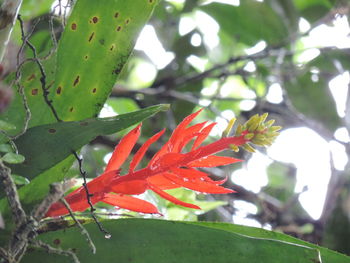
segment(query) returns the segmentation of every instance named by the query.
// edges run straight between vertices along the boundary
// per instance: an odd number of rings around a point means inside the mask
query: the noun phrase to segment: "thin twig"
[[[41,76],[40,80],[43,93],[43,96],[46,103],[49,107],[55,118],[58,122],[62,121],[59,117],[55,109],[52,104],[52,100],[49,99],[49,92],[46,86],[46,74],[43,66],[41,62],[38,57],[36,49],[26,37],[25,40],[25,41],[28,46],[32,51],[33,53],[34,59],[36,63],[39,68],[41,75]],[[20,15],[18,15],[18,19],[22,29],[23,27],[23,20],[22,20]]]
[[[70,187],[66,186],[69,184],[62,183],[64,184],[58,183],[54,183],[50,185],[50,189],[49,193],[41,202],[35,210],[33,210],[32,215],[35,220],[39,221],[43,218],[44,218],[51,205],[61,199],[63,195],[68,189]]]
[[[61,197],[60,202],[62,202],[69,212],[70,217],[71,217],[81,231],[81,234],[85,236],[88,244],[89,245],[91,249],[93,254],[97,253],[96,252],[96,248],[88,232],[77,219],[74,215],[72,210],[67,202],[63,197],[62,199]]]
[[[83,168],[82,165],[83,159],[82,159],[78,156],[77,152],[73,151],[72,152],[76,159],[77,159],[80,173],[83,178],[83,186],[85,190],[88,204],[89,204],[90,208],[90,214],[93,219],[97,225],[100,231],[104,233],[106,238],[107,237],[110,238],[111,236],[111,235],[108,231],[104,229],[102,225],[99,221],[94,213],[95,209],[91,201],[92,193],[91,195],[87,186],[86,172]]]
[[[53,22],[54,16],[53,11],[50,15],[49,13],[49,28],[51,39],[53,46],[49,51],[48,54],[41,58],[41,60],[46,60],[51,57],[51,56],[57,49],[57,41],[54,28]]]
[[[80,262],[77,256],[73,251],[69,250],[64,250],[56,248],[53,247],[39,240],[31,240],[30,243],[33,246],[38,248],[42,248],[46,250],[48,252],[46,253],[61,255],[65,256],[70,257],[73,259],[74,263],[80,263]]]

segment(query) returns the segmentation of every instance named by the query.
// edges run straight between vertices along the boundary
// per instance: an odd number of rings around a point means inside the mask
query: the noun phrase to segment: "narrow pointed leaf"
[[[167,109],[167,105],[158,105],[134,112],[108,118],[96,119],[92,119],[76,122],[64,122],[56,123],[34,127],[28,130],[25,134],[15,141],[20,154],[24,155],[26,160],[23,164],[17,165],[13,165],[12,169],[14,173],[30,178],[32,178],[48,169],[67,157],[75,150],[76,151],[99,135],[104,135],[114,133],[120,131],[149,117],[162,110]],[[50,150],[50,154],[46,153]]]

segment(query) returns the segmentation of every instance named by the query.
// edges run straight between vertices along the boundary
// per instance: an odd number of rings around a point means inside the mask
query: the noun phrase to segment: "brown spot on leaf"
[[[61,94],[62,90],[62,88],[63,87],[59,86],[56,91],[56,92],[58,95]]]
[[[75,86],[79,83],[80,79],[80,78],[79,74],[74,81],[73,86]]]
[[[119,16],[119,12],[116,12],[114,15],[115,18],[118,18]]]
[[[94,93],[96,93],[97,89],[95,88],[91,91]]]
[[[71,25],[71,29],[74,30],[78,29],[77,28],[77,24],[76,23],[72,23]]]
[[[68,110],[71,112],[73,112],[74,108],[72,107]]]
[[[116,68],[116,69],[112,71],[112,73],[117,75],[121,72],[121,68],[117,67],[119,68]]]
[[[61,240],[57,238],[58,239],[53,240],[53,244],[58,246],[59,244],[60,246]]]
[[[112,44],[110,48],[110,51],[113,51],[115,47],[115,44]]]
[[[32,89],[31,92],[32,95],[37,95],[38,93],[38,89]]]
[[[105,40],[104,39],[100,39],[99,42],[102,46],[103,45],[105,44]]]
[[[83,126],[88,126],[89,123],[87,122],[81,122],[80,125]]]
[[[88,40],[88,42],[92,42],[91,41],[93,38],[95,33],[93,32],[90,36]]]
[[[84,58],[86,61],[88,59],[88,55],[85,55]]]
[[[131,19],[126,19],[125,24],[129,24],[130,20]]]
[[[153,0],[149,0],[149,3],[152,4],[153,2]]]
[[[95,25],[97,23],[99,19],[97,18],[99,17],[94,16],[92,19],[92,21]]]
[[[116,30],[119,32],[120,30],[121,32],[122,27],[120,26],[118,26]]]
[[[27,79],[27,81],[31,81],[31,80],[35,79],[35,74],[31,74]]]
[[[52,128],[51,128],[47,131],[52,134],[55,133],[56,133],[56,129]]]

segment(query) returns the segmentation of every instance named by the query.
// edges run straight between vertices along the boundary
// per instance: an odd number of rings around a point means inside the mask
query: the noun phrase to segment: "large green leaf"
[[[102,0],[96,1],[78,0],[68,21],[66,29],[63,34],[57,54],[57,68],[54,89],[52,96],[54,107],[59,110],[59,117],[66,121],[86,119],[93,116],[100,110],[108,96],[123,66],[126,62],[134,46],[138,34],[150,16],[158,0],[135,0],[131,1],[119,0]]]
[[[122,68],[130,54],[140,31],[149,18],[158,1],[138,0],[131,1],[117,0],[102,0],[98,1],[78,0],[68,20],[67,25],[59,42],[57,54],[42,62],[46,76],[46,87],[49,92],[49,97],[60,119],[67,121],[80,120],[96,116],[105,102]],[[24,87],[25,92],[32,115],[30,127],[54,122],[55,118],[46,103],[42,91],[40,70],[35,62],[30,62],[23,67],[21,83]],[[0,119],[9,121],[18,128],[10,133],[15,134],[21,130],[24,122],[25,113],[21,98],[15,90],[15,99],[7,111],[1,115]],[[28,1],[31,5],[33,1]]]
[[[277,44],[282,42],[287,35],[287,31],[281,19],[267,3],[255,1],[256,0],[245,0],[240,2],[240,6],[236,6],[219,3],[214,3],[200,7],[200,9],[212,16],[219,24],[221,29],[227,34],[232,37],[234,37],[239,41],[251,46],[264,39],[269,44]]]
[[[32,178],[50,168],[67,157],[72,154],[72,151],[76,151],[99,135],[108,135],[120,131],[145,119],[160,111],[168,108],[168,105],[156,105],[141,110],[125,114],[119,115],[115,117],[88,119],[76,122],[61,122],[38,126],[31,128],[22,136],[15,141],[15,142],[20,153],[25,156],[25,162],[11,167],[13,172],[28,178]]]
[[[321,263],[343,263],[350,262],[350,257],[344,255],[326,248],[322,247],[316,245],[278,232],[270,231],[264,229],[239,225],[224,223],[200,222],[190,222],[193,224],[224,230],[230,232],[247,236],[255,238],[261,238],[266,239],[277,240],[290,243],[304,246],[317,249],[319,250],[322,259]]]
[[[289,243],[265,239],[257,239],[213,228],[172,221],[136,219],[121,219],[103,223],[105,228],[112,234],[111,239],[106,239],[94,224],[85,225],[97,247],[97,254],[92,254],[88,245],[78,228],[74,228],[52,232],[41,235],[40,239],[53,246],[66,249],[71,248],[76,252],[80,261],[85,263],[94,262],[108,263],[113,262],[152,263],[156,262],[169,263],[175,262],[208,263],[222,263],[282,263],[314,263],[319,262],[319,250]],[[43,251],[35,251],[27,253],[22,262],[71,262],[71,258],[49,254]]]

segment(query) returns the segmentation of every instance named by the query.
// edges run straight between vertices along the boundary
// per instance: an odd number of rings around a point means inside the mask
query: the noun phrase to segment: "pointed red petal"
[[[207,138],[212,129],[216,124],[217,123],[212,123],[210,124],[203,129],[200,134],[196,139],[193,145],[191,150],[193,150],[199,147],[202,142]]]
[[[137,212],[146,213],[159,213],[158,209],[152,204],[146,201],[130,196],[126,195],[106,194],[102,201],[103,202],[113,206],[116,206],[120,208],[126,209]]]
[[[66,200],[73,212],[79,211],[80,212],[84,211],[90,207],[90,206],[87,201],[86,193],[82,192],[81,193],[75,194],[71,194],[65,197]],[[55,202],[50,208],[46,214],[46,217],[54,217],[68,214],[69,212],[65,206],[60,202]],[[90,199],[92,204],[94,204],[101,200],[102,196],[97,194],[93,195]]]
[[[153,191],[163,198],[175,204],[190,208],[197,209],[201,209],[199,206],[192,204],[184,202],[176,198],[165,192],[157,187],[150,184],[149,185],[149,189]]]
[[[164,170],[168,169],[172,166],[179,166],[183,163],[181,163],[184,158],[184,154],[176,153],[168,153],[164,155],[157,161],[158,162],[152,164],[151,169],[152,170],[156,171],[160,169]]]
[[[180,186],[171,181],[164,177],[165,172],[154,176],[150,177],[147,179],[148,183],[149,183],[161,189],[161,190],[165,190],[179,188]]]
[[[202,109],[188,116],[176,127],[168,141],[153,157],[150,162],[149,165],[151,165],[155,162],[163,155],[167,153],[172,152],[174,145],[174,144],[178,138],[179,135],[185,130],[187,126],[202,110]]]
[[[194,125],[190,127],[185,130],[180,134],[179,135],[177,139],[174,143],[174,145],[173,152],[177,153],[181,152],[184,147],[194,138],[200,134],[200,132],[206,123],[207,122],[203,122]]]
[[[191,168],[187,169],[179,168],[173,168],[175,169],[171,169],[171,172],[182,177],[188,178],[190,180],[199,180],[206,181],[206,182],[218,185],[220,185],[226,182],[227,180],[227,176],[225,179],[217,181],[212,180],[208,175],[207,173],[199,171],[195,169]]]
[[[141,125],[143,124],[139,124],[136,128],[132,130],[120,140],[119,144],[116,147],[112,155],[112,156],[107,165],[105,171],[106,172],[113,170],[118,170],[125,161],[130,154],[131,151],[140,135]]]
[[[226,165],[242,161],[243,160],[236,159],[236,158],[220,156],[210,155],[197,160],[193,161],[189,163],[188,164],[189,167],[213,167]]]
[[[222,187],[215,184],[199,180],[189,180],[186,178],[181,178],[181,177],[174,174],[167,174],[165,177],[174,182],[177,184],[189,189],[200,192],[205,193],[219,194],[230,193],[234,192],[233,190]]]
[[[129,171],[129,173],[134,171],[137,166],[142,159],[144,155],[150,146],[152,144],[155,142],[164,134],[165,130],[164,128],[163,130],[159,132],[146,141],[140,148],[136,153],[133,158],[130,164]]]
[[[173,168],[172,170],[171,168],[171,173],[176,174],[182,177],[185,177],[192,180],[192,179],[196,179],[200,180],[200,179],[208,177],[208,175],[207,173],[190,168],[191,169],[177,168]]]
[[[146,190],[148,185],[146,180],[142,180],[132,179],[131,180],[132,176],[127,175],[121,177],[116,180],[112,181],[110,186],[107,188],[106,192],[112,192],[120,194],[135,195],[144,193]],[[126,177],[129,176],[129,178]]]
[[[99,192],[103,192],[105,188],[109,186],[113,179],[116,178],[120,177],[120,170],[111,170],[113,171],[106,172],[95,178],[89,182],[87,184],[88,189],[91,194],[93,194]],[[86,190],[82,187],[79,188],[70,194],[73,194],[79,191],[84,191]]]

